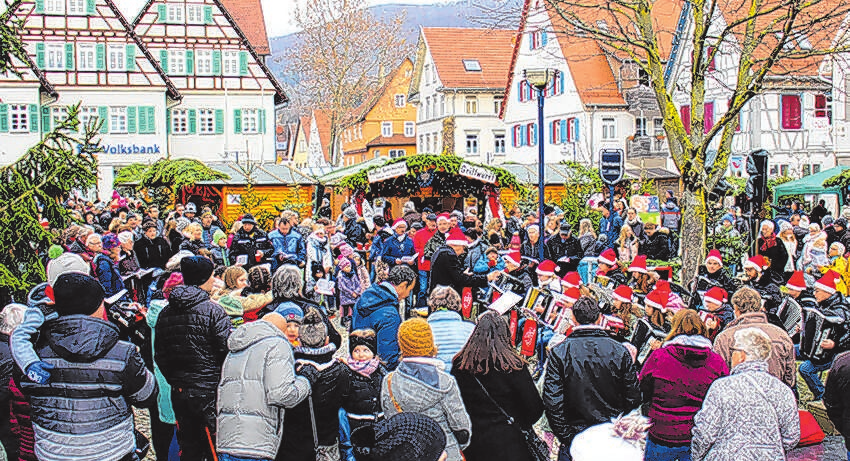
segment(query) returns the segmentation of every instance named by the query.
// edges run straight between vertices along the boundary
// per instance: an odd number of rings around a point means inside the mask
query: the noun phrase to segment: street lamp
[[[538,177],[539,207],[538,211],[540,230],[540,237],[538,242],[539,248],[539,260],[542,262],[545,258],[545,243],[543,238],[545,226],[543,208],[544,210],[544,179],[545,171],[544,148],[544,118],[543,114],[544,104],[544,90],[556,76],[558,71],[553,69],[544,68],[542,69],[526,69],[523,73],[528,84],[536,89],[538,104],[538,134],[537,138],[538,148]]]

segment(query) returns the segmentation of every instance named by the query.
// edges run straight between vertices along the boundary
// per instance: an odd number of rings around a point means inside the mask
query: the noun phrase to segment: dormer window
[[[482,71],[482,69],[479,60],[465,59],[462,60],[465,70],[469,72],[478,72]]]

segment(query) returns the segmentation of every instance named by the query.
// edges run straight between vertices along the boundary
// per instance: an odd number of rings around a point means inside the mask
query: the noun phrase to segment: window
[[[204,24],[204,18],[203,9],[202,5],[192,4],[194,5],[186,5],[186,22],[189,24]]]
[[[440,116],[444,116],[446,114],[445,95],[441,95],[440,98]]]
[[[437,96],[436,95],[432,98],[432,102],[433,106],[432,109],[432,113],[436,119],[438,116],[438,110],[437,112],[438,106]]]
[[[706,134],[713,128],[714,124],[714,107],[713,102],[706,102],[704,105],[704,133]]]
[[[653,121],[653,128],[654,132],[653,133],[655,137],[663,136],[666,134],[665,133],[663,125],[663,119],[661,118],[654,118]]]
[[[382,137],[391,137],[393,134],[393,129],[392,122],[382,122],[381,127],[381,133]]]
[[[247,134],[254,134],[259,133],[260,128],[259,111],[256,109],[242,109],[242,133]]]
[[[498,115],[501,111],[503,102],[503,97],[501,96],[495,96],[494,99],[494,114]]]
[[[420,153],[425,151],[425,144],[424,135],[419,134],[418,150]]]
[[[85,106],[79,109],[80,130],[83,134],[89,127],[91,124],[93,129],[97,129],[97,126],[94,126],[97,122],[99,115],[97,107]]]
[[[553,120],[549,126],[549,130],[550,134],[549,141],[552,144],[559,144],[565,141],[563,134],[561,131],[562,124],[562,120],[558,119]]]
[[[821,165],[819,164],[813,164],[812,167],[812,174],[816,174],[820,172],[821,170]]]
[[[27,104],[13,104],[9,106],[10,128],[10,132],[17,133],[29,132],[30,130],[29,109]]]
[[[81,15],[86,14],[86,4],[85,0],[68,0],[68,15]]]
[[[466,114],[477,114],[478,110],[477,97],[473,96],[467,96],[465,99],[465,110]]]
[[[429,96],[425,98],[425,119],[427,120],[431,119],[431,97]]]
[[[790,130],[801,129],[802,123],[801,98],[799,94],[785,94],[781,96],[781,126],[783,129]]]
[[[400,108],[405,106],[406,102],[406,98],[404,94],[396,94],[394,99],[395,103],[395,107],[399,107]]]
[[[466,134],[466,154],[478,154],[478,134]]]
[[[45,43],[45,70],[65,70],[65,45],[62,43]]]
[[[815,97],[815,109],[814,116],[817,117],[822,118],[827,116],[827,99],[826,95],[822,94],[816,94]]]
[[[45,0],[44,7],[44,12],[48,14],[65,14],[65,0]]]
[[[546,31],[542,30],[538,30],[531,33],[529,37],[529,48],[533,50],[546,46],[548,39]]]
[[[198,119],[199,125],[198,132],[201,134],[214,134],[216,130],[215,117],[215,111],[212,109],[200,109],[198,112]]]
[[[430,65],[426,63],[423,67],[423,79],[426,84],[430,82]]]
[[[415,123],[413,122],[404,122],[404,136],[407,137],[415,137]]]
[[[431,147],[431,135],[429,134],[427,134],[425,138],[425,151],[426,153],[430,153],[432,152]]]
[[[66,107],[53,107],[51,112],[53,125],[54,127],[65,120],[67,117],[67,112],[68,112]]]
[[[388,152],[390,158],[397,158],[404,157],[406,152],[402,149],[390,149]]]
[[[127,133],[127,107],[110,107],[109,133]]]
[[[479,60],[465,59],[462,60],[465,70],[469,72],[479,72],[482,70]]]
[[[602,140],[612,140],[616,139],[616,123],[614,118],[602,118]]]
[[[186,55],[185,50],[178,50],[168,50],[168,73],[172,75],[184,75],[186,72]]]
[[[691,133],[691,109],[689,105],[685,105],[680,108],[680,112],[681,120],[684,126],[686,132],[689,134]]]
[[[182,109],[176,109],[171,111],[171,132],[174,134],[189,134],[188,110]]]
[[[97,70],[96,63],[96,45],[89,43],[77,43],[77,71],[90,71]]]
[[[643,137],[647,136],[647,125],[646,127],[647,122],[646,118],[640,117],[635,117],[635,137]]]
[[[531,146],[536,146],[537,142],[537,127],[535,123],[530,123],[526,125],[525,135],[526,133],[526,145]]]
[[[494,153],[498,155],[501,154],[505,154],[505,132],[494,132]]]
[[[640,86],[649,87],[649,75],[643,68],[639,69],[639,78],[638,78]]]
[[[123,45],[108,45],[108,71],[124,71],[126,68],[126,47]],[[170,62],[169,65],[173,65]]]
[[[240,60],[238,51],[223,51],[223,76],[236,76],[240,75],[239,60]]]
[[[167,23],[184,23],[183,14],[183,4],[167,3]]]
[[[212,50],[202,50],[195,50],[195,58],[196,74],[201,75],[212,75],[212,64],[213,56]]]

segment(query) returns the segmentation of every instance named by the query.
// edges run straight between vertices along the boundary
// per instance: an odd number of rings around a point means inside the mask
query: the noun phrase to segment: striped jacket
[[[460,314],[456,312],[447,310],[439,310],[430,314],[428,318],[428,322],[432,330],[435,345],[437,346],[437,359],[442,360],[445,364],[445,372],[450,373],[452,366],[452,359],[465,345],[474,330],[475,324],[471,322],[463,320]]]

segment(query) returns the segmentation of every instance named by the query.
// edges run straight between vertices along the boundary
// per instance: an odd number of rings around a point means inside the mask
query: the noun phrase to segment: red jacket
[[[423,258],[424,250],[426,244],[436,233],[438,229],[430,230],[426,227],[416,232],[413,241],[414,247],[414,251],[419,254],[418,261],[418,269],[422,271],[430,271],[431,261]]]

